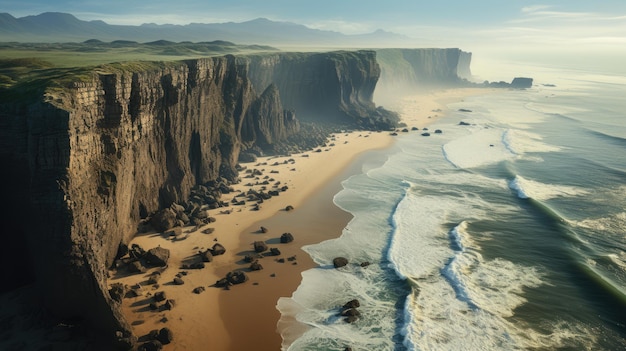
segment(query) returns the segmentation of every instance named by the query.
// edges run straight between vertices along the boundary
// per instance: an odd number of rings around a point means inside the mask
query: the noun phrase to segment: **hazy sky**
[[[424,45],[456,46],[473,50],[479,48],[506,48],[508,52],[526,53],[531,49],[545,52],[586,52],[593,51],[624,52],[626,45],[626,0],[556,0],[532,2],[517,0],[357,0],[318,0],[312,1],[280,0],[46,0],[2,0],[0,12],[7,12],[17,17],[51,11],[71,13],[83,20],[101,19],[111,24],[171,23],[176,24],[242,21],[263,17],[278,21],[291,21],[315,28],[338,31],[348,34],[371,32],[379,28],[422,40]]]

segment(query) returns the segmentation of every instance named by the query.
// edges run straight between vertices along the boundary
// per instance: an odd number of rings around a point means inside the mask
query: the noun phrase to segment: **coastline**
[[[333,140],[319,151],[285,157],[264,157],[253,163],[243,164],[250,169],[258,169],[262,174],[259,179],[245,178],[245,172],[241,173],[242,182],[234,186],[235,192],[223,199],[228,202],[233,195],[249,189],[248,182],[262,180],[266,176],[289,187],[287,191],[263,203],[258,211],[252,211],[250,205],[228,207],[230,214],[223,213],[224,208],[208,211],[217,221],[208,226],[215,228],[214,234],[204,234],[199,231],[185,233],[185,240],[173,241],[157,233],[139,234],[132,242],[148,249],[158,245],[170,250],[169,268],[162,273],[160,287],[143,285],[141,296],[123,299],[123,311],[140,339],[152,330],[167,326],[174,333],[174,342],[165,348],[172,350],[218,349],[231,350],[280,350],[281,337],[276,331],[280,315],[275,307],[278,298],[291,295],[300,283],[302,272],[317,265],[300,247],[340,236],[352,216],[334,205],[333,197],[341,188],[341,181],[354,174],[360,173],[365,162],[370,159],[373,150],[388,149],[395,139],[386,132],[354,132],[334,135]],[[475,88],[461,88],[421,93],[404,99],[391,109],[399,113],[408,128],[422,128],[445,116],[447,103],[459,101],[468,96],[491,93],[491,89]],[[217,257],[202,270],[188,270],[184,277],[185,285],[170,284],[183,262],[194,256],[198,251],[211,247],[216,240],[226,248],[226,254]],[[253,253],[253,241],[263,241],[281,251],[281,256],[261,258],[264,270],[249,272],[249,263],[242,261],[245,255]],[[249,281],[226,290],[209,286],[232,270],[245,270]],[[175,300],[175,307],[167,311],[152,311],[147,307],[156,291],[165,291],[168,299]],[[151,271],[144,274],[115,277],[109,283],[120,282],[130,286],[146,280]],[[292,232],[295,239],[292,243],[282,244],[278,240],[284,232]],[[194,294],[191,290],[201,286],[207,289],[199,294]],[[289,258],[295,256],[293,261],[277,262],[277,258]],[[268,233],[259,233],[260,225],[268,228]],[[294,211],[285,211],[285,206],[294,206]]]

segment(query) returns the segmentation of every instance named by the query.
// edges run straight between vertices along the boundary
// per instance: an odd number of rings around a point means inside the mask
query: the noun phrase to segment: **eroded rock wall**
[[[372,96],[380,72],[373,52],[322,54],[271,54],[264,57],[239,57],[229,56],[172,63],[113,64],[96,68],[80,81],[61,88],[48,89],[46,95],[27,103],[18,101],[0,106],[0,163],[12,165],[2,186],[6,200],[3,205],[2,221],[11,223],[11,231],[18,239],[7,235],[6,252],[25,247],[24,251],[8,258],[8,262],[19,255],[25,272],[30,266],[47,308],[60,317],[82,317],[110,335],[117,330],[130,330],[118,307],[108,294],[107,273],[116,256],[119,244],[130,240],[140,219],[172,203],[186,201],[192,187],[223,176],[229,178],[236,176],[235,166],[241,149],[253,146],[267,147],[297,132],[300,124],[295,117],[300,110],[310,118],[317,116],[322,120],[343,119],[342,123],[373,125],[383,114],[373,105]]]
[[[376,90],[376,102],[389,101],[400,95],[421,89],[433,87],[458,86],[465,79],[471,79],[470,65],[471,61],[471,54],[456,48],[441,49],[437,48],[419,48],[417,49],[383,49],[377,50],[377,58],[381,68],[381,77]]]

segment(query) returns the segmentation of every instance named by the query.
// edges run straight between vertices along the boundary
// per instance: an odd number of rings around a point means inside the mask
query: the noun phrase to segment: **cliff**
[[[373,97],[381,72],[375,51],[363,51],[351,52],[344,51],[325,53],[298,53],[259,55],[254,55],[241,59],[249,62],[250,77],[257,90],[262,90],[272,83],[278,87],[283,105],[298,112],[298,118],[304,121],[321,121],[344,125],[355,125],[360,128],[373,129],[389,129],[399,121],[397,115],[375,107]]]
[[[383,100],[403,92],[409,92],[426,87],[434,87],[457,86],[465,80],[471,78],[470,62],[471,64],[471,54],[456,48],[443,49],[433,48],[424,48],[422,49],[383,49],[377,50],[377,58],[381,68],[381,77],[376,92],[376,101]]]
[[[5,226],[2,267],[13,267],[20,261],[21,274],[12,274],[38,283],[44,305],[58,317],[80,317],[109,336],[119,330],[130,331],[117,303],[108,294],[107,269],[114,262],[120,243],[128,243],[141,219],[173,203],[187,200],[193,186],[223,177],[233,179],[238,174],[235,168],[240,150],[258,146],[266,148],[297,133],[300,126],[293,110],[311,120],[319,119],[340,124],[372,126],[393,124],[394,115],[373,106],[372,97],[380,71],[373,52],[337,53],[322,54],[273,54],[266,56],[237,57],[229,56],[168,63],[134,63],[105,65],[78,73],[71,70],[61,71],[58,76],[37,81],[37,86],[20,98],[18,92],[9,91],[0,107],[0,160],[7,168],[1,187],[5,196],[0,215]]]

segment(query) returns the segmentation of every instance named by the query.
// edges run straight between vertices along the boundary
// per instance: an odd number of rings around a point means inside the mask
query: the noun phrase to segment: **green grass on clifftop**
[[[28,102],[39,98],[47,88],[63,88],[74,82],[82,82],[91,80],[95,72],[143,71],[162,68],[177,61],[204,57],[221,56],[227,54],[243,54],[279,51],[269,46],[249,45],[239,45],[225,41],[219,41],[195,43],[187,42],[176,43],[163,40],[147,43],[141,43],[120,40],[107,43],[97,40],[89,40],[81,43],[0,43],[0,103]]]

